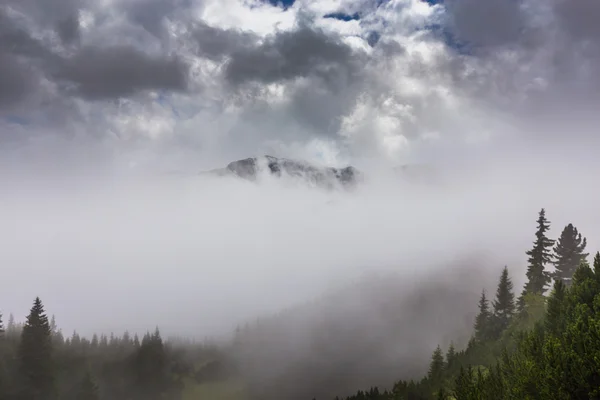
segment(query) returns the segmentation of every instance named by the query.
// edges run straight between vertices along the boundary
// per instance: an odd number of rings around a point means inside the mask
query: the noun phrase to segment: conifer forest
[[[499,268],[496,292],[481,291],[470,339],[464,348],[450,344],[446,349],[438,345],[432,352],[428,369],[423,377],[406,379],[402,376],[390,387],[367,387],[350,396],[336,397],[337,400],[464,399],[600,399],[600,252],[589,261],[585,239],[573,224],[568,224],[556,240],[547,236],[550,223],[543,208],[539,213],[531,247],[526,253],[528,260],[525,285],[522,291],[515,288],[507,267]],[[242,368],[235,353],[246,351],[244,343],[252,343],[251,337],[254,330],[260,331],[263,322],[237,329],[231,343],[213,343],[176,339],[165,340],[158,329],[140,336],[126,332],[120,336],[104,333],[83,338],[78,334],[64,335],[39,297],[32,301],[30,312],[21,323],[11,314],[2,316],[0,324],[0,400],[70,400],[235,399],[288,398],[287,393],[279,397],[276,384],[268,390],[252,390],[252,383],[240,379]],[[307,394],[306,400],[318,398]]]

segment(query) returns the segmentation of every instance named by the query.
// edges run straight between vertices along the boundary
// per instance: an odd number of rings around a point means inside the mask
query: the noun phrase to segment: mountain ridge
[[[256,157],[251,157],[230,162],[226,167],[207,171],[207,173],[219,176],[234,176],[251,181],[257,181],[261,174],[277,177],[288,176],[293,178],[302,180],[314,186],[329,188],[340,187],[345,188],[349,188],[353,187],[363,179],[363,174],[357,169],[350,165],[342,168],[317,166],[308,162],[285,158],[280,158],[268,155]]]
[[[443,184],[443,178],[439,170],[428,164],[404,164],[389,168],[373,171],[369,174],[351,165],[342,167],[320,166],[307,161],[266,155],[262,155],[229,162],[225,167],[212,169],[200,172],[200,174],[221,177],[233,177],[252,182],[257,182],[264,178],[287,178],[312,187],[330,190],[336,189],[347,190],[352,190],[368,181],[375,181],[389,178],[398,183],[404,182],[429,185],[436,185]]]

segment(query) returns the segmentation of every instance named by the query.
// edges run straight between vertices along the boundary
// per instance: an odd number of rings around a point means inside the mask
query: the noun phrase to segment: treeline
[[[184,388],[184,379],[195,376],[195,361],[213,350],[209,347],[171,344],[164,341],[158,329],[154,332],[145,334],[141,339],[126,332],[121,336],[94,335],[90,340],[75,333],[66,340],[57,328],[53,317],[49,320],[41,300],[36,298],[24,324],[16,324],[12,315],[5,327],[0,314],[0,400],[125,400],[180,399]]]
[[[452,345],[445,352],[438,346],[432,354],[428,374],[419,381],[398,381],[391,390],[382,391],[377,388],[359,392],[345,400],[421,400],[438,399],[442,400],[563,399],[600,399],[600,253],[596,254],[591,268],[585,252],[587,242],[572,224],[566,226],[556,242],[547,236],[550,225],[543,208],[539,214],[533,246],[528,252],[527,281],[519,297],[515,299],[513,284],[506,267],[502,270],[494,299],[490,302],[484,290],[481,295],[478,314],[475,320],[473,334],[466,349],[459,351]],[[549,271],[548,266],[554,266],[554,271]],[[552,290],[546,295],[553,280]]]

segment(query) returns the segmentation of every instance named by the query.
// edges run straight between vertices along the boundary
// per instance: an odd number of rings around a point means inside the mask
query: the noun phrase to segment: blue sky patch
[[[335,12],[337,13],[331,13],[324,15],[324,18],[330,18],[345,21],[359,20],[361,16],[357,13],[351,14],[347,14],[339,12]]]
[[[460,54],[471,54],[472,49],[468,42],[462,41],[456,36],[452,30],[445,26],[441,24],[437,23],[426,26],[425,29],[430,31],[439,38],[443,40],[446,44],[448,46]]]
[[[295,0],[267,0],[271,5],[276,6],[283,7],[281,8],[286,9],[294,4]]]
[[[8,115],[5,119],[8,123],[13,124],[20,125],[24,126],[29,125],[29,120],[25,118],[18,116],[12,115]]]

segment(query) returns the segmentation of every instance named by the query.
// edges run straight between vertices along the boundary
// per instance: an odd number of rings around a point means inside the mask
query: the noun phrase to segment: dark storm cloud
[[[493,47],[513,43],[518,40],[524,27],[525,21],[520,6],[521,2],[516,0],[452,0],[447,3],[448,23],[450,28],[459,40],[475,46]]]
[[[63,80],[74,85],[76,93],[87,99],[103,99],[120,97],[132,95],[139,91],[164,89],[176,91],[184,91],[187,86],[187,65],[177,57],[156,57],[150,56],[132,47],[122,46],[106,48],[82,48],[74,58],[66,60],[58,75]]]
[[[230,29],[222,29],[210,26],[203,22],[198,22],[193,25],[192,32],[192,38],[197,45],[197,52],[199,56],[214,60],[220,60],[234,53],[241,52],[255,44],[259,40],[256,35],[238,30]]]
[[[186,17],[186,12],[192,4],[192,0],[127,0],[124,6],[124,9],[128,17],[133,24],[139,25],[155,36],[160,37],[164,32],[164,25],[165,19],[174,17],[178,19],[182,19]]]
[[[54,25],[67,18],[77,14],[79,10],[88,6],[91,2],[87,0],[1,0],[0,4],[3,3],[35,20],[40,25],[45,27]]]
[[[349,114],[356,104],[360,92],[364,90],[364,82],[358,81],[354,83],[348,82],[343,90],[335,90],[329,87],[324,88],[317,81],[300,89],[295,92],[289,104],[289,113],[296,121],[310,128],[317,133],[323,135],[335,135],[339,130],[341,124],[341,120],[340,116]]]
[[[32,78],[33,74],[28,65],[19,60],[11,54],[0,52],[0,112],[5,109],[10,110],[13,106],[18,104],[26,98],[26,96],[34,91],[34,87]]]
[[[38,82],[42,77],[59,84],[57,88],[69,90],[65,94],[72,94],[88,99],[107,99],[130,96],[144,90],[159,90],[182,91],[186,90],[188,81],[188,65],[178,57],[165,54],[149,55],[144,51],[132,46],[81,47],[78,43],[80,38],[79,21],[74,12],[82,2],[63,0],[56,2],[57,9],[48,11],[48,17],[45,21],[42,12],[33,7],[34,2],[26,0],[22,3],[14,4],[13,9],[23,13],[29,12],[28,17],[40,20],[39,25],[40,29],[55,29],[63,43],[71,45],[71,55],[66,57],[55,44],[38,38],[16,13],[8,13],[8,8],[0,6],[0,108],[5,110],[14,108],[38,91]]]
[[[65,43],[71,43],[79,39],[80,31],[79,21],[77,15],[70,15],[59,21],[57,25],[56,30],[61,39]]]
[[[44,47],[35,39],[11,20],[5,11],[0,6],[0,110],[10,110],[25,100],[30,95],[35,92],[35,88],[39,75],[34,65],[49,54]]]
[[[226,77],[232,84],[242,84],[248,82],[270,83],[302,77],[317,76],[322,78],[328,83],[347,78],[356,70],[356,57],[351,48],[334,37],[326,34],[322,31],[303,26],[296,30],[289,32],[283,32],[269,38],[259,46],[234,52],[226,69]]]
[[[12,54],[16,56],[21,56],[34,59],[40,59],[50,57],[50,52],[43,43],[36,39],[21,26],[10,18],[4,10],[0,7],[0,52],[7,54]]]
[[[582,40],[600,40],[600,2],[593,0],[555,0],[555,5],[554,9],[557,20],[561,28],[575,39]]]

